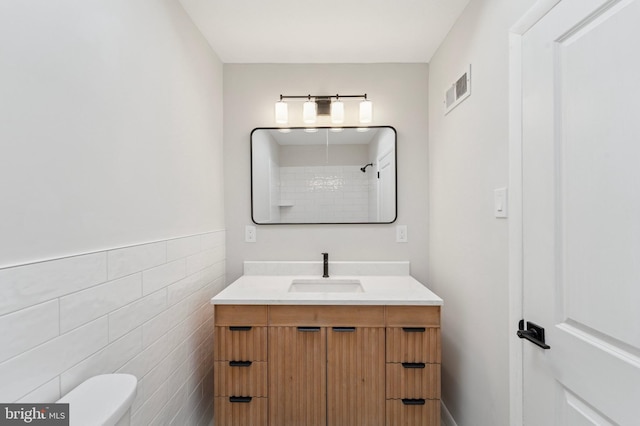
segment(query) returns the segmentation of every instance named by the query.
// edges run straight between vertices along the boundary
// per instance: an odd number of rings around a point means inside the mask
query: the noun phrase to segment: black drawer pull
[[[354,327],[332,327],[332,330],[336,332],[355,332],[356,328]]]
[[[318,332],[320,331],[320,327],[316,327],[300,326],[301,327],[297,327],[297,330],[301,332]]]
[[[252,397],[236,396],[230,396],[229,398],[229,402],[234,403],[249,403],[252,401]]]
[[[425,405],[425,399],[410,399],[404,398],[406,399],[402,399],[402,403],[405,405]]]
[[[410,369],[423,369],[426,367],[425,363],[419,363],[403,362],[402,364],[403,368]]]
[[[415,332],[413,333],[420,332],[425,332],[427,328],[423,327],[402,327],[402,330],[405,332]]]
[[[249,367],[252,365],[252,361],[229,361],[229,366],[232,367]]]
[[[229,329],[231,331],[249,331],[253,328],[250,326],[230,326]]]

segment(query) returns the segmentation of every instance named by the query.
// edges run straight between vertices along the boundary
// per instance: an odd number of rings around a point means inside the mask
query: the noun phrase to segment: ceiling
[[[447,33],[470,0],[324,0],[320,1],[300,0],[179,0],[223,63],[424,63],[430,60]]]

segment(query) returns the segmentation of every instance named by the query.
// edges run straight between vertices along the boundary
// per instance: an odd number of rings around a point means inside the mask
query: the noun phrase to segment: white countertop
[[[327,280],[359,280],[363,288],[364,292],[288,292],[290,285],[294,279],[323,279],[318,275],[244,275],[211,299],[211,304],[269,304],[292,305],[443,305],[443,300],[410,275],[386,276],[356,276],[352,275],[332,276]]]

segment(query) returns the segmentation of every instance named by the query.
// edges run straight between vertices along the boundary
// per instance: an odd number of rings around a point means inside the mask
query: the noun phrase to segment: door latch
[[[525,322],[524,319],[519,321],[519,324],[517,334],[518,338],[523,338],[544,349],[550,349],[550,346],[545,343],[545,332],[544,328],[538,325],[528,321],[526,323],[526,329],[524,329]]]

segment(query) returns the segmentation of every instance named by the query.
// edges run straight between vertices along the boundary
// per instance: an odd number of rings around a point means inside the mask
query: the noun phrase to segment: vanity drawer
[[[269,326],[328,326],[365,327],[384,327],[384,306],[350,305],[280,305],[269,307]]]
[[[265,305],[216,305],[214,311],[215,324],[218,326],[223,325],[233,326],[252,325],[256,326],[267,325],[267,317],[268,307]]]
[[[219,361],[267,361],[267,326],[216,326],[214,334],[214,360]]]
[[[440,364],[412,363],[392,363],[386,364],[386,399],[416,398],[435,399],[440,399]]]
[[[267,362],[237,361],[216,361],[214,366],[215,370],[214,381],[214,396],[238,396],[267,397]]]
[[[386,306],[385,311],[386,318],[385,325],[388,327],[440,327],[440,306]]]
[[[268,426],[268,402],[267,398],[246,397],[214,397],[214,424],[224,426]]]
[[[386,330],[386,361],[392,363],[411,362],[440,363],[440,328],[436,327],[415,327],[388,327]]]
[[[427,399],[415,400],[409,400],[395,399],[386,401],[386,426],[440,426],[440,400],[431,400]]]

